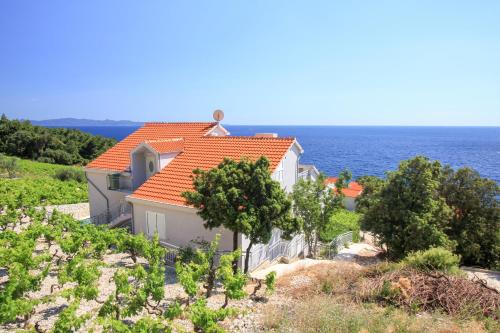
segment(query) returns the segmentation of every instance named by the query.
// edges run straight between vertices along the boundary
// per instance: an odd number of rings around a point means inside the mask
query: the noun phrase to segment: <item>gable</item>
[[[158,140],[195,137],[202,137],[219,124],[213,122],[211,123],[147,123],[111,148],[91,162],[85,167],[88,169],[97,169],[115,171],[121,172],[126,170],[130,165],[130,152],[134,149],[142,142],[150,140]]]

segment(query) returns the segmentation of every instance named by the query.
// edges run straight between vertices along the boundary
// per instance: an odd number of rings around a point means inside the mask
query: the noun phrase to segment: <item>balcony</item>
[[[131,178],[129,174],[117,173],[113,173],[115,174],[109,174],[107,177],[107,186],[108,190],[115,191],[116,191],[127,193],[131,193],[132,191],[132,183]]]

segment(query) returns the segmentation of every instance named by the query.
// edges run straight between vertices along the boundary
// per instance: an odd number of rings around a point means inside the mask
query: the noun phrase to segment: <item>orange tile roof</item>
[[[171,139],[149,140],[147,140],[144,142],[156,151],[161,154],[163,153],[174,152],[179,152],[183,150],[185,141],[184,138],[175,138]]]
[[[325,182],[327,184],[335,184],[337,182],[338,178],[336,177],[330,177],[326,179]]]
[[[361,194],[362,193],[362,189],[358,189],[346,188],[341,192],[347,197],[355,198]]]
[[[362,185],[354,181],[352,181],[351,183],[350,181],[349,188],[357,190],[361,190],[363,189]]]
[[[192,171],[197,168],[208,170],[215,167],[225,158],[240,159],[244,157],[254,160],[264,155],[270,160],[272,171],[276,168],[294,142],[295,138],[268,138],[246,137],[203,137],[199,138],[190,138],[185,140],[184,150],[174,160],[158,173],[150,178],[129,197],[179,205],[186,205],[185,199],[180,195],[183,191],[193,190]]]
[[[358,183],[354,181],[353,181],[348,184],[348,187],[342,190],[343,194],[347,197],[355,198],[361,194],[363,190],[363,187]],[[328,185],[333,184],[334,186],[338,179],[337,177],[330,177],[325,180],[325,183]]]
[[[86,167],[90,169],[99,169],[115,171],[123,171],[129,167],[130,163],[130,152],[141,143],[147,140],[153,140],[184,137],[200,137],[206,134],[216,126],[217,122],[201,122],[199,123],[147,123],[136,131],[131,134],[91,162]]]

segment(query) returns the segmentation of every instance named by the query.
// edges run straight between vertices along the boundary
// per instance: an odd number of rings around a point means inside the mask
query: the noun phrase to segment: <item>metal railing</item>
[[[266,245],[262,245],[255,250],[251,251],[250,255],[249,264],[249,270],[253,270],[266,261],[272,262],[282,257],[292,258],[298,256],[305,251],[305,239],[303,234],[294,237],[291,241],[279,240],[272,244]],[[243,254],[241,259],[244,261],[246,256],[247,255]]]
[[[180,250],[180,247],[177,246],[163,241],[159,241],[160,245],[166,248],[167,250],[165,257],[165,261],[167,266],[171,266],[174,267],[175,265],[176,260]]]
[[[131,205],[127,203],[121,203],[113,208],[111,208],[107,211],[97,215],[83,220],[84,223],[90,223],[96,225],[103,225],[108,224],[119,217],[126,215],[131,214]]]
[[[335,257],[338,253],[338,252],[344,248],[346,244],[352,243],[353,239],[353,233],[351,232],[346,232],[334,238],[330,243],[323,245],[323,249],[321,252],[327,259],[331,259]]]

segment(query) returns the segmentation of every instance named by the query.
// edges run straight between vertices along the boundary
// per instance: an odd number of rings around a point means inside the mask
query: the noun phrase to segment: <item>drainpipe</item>
[[[85,172],[85,176],[89,184],[90,184],[103,196],[106,201],[107,216],[108,214],[108,217],[110,213],[109,200],[103,192],[96,186],[94,182],[90,180],[87,174],[87,172]]]

